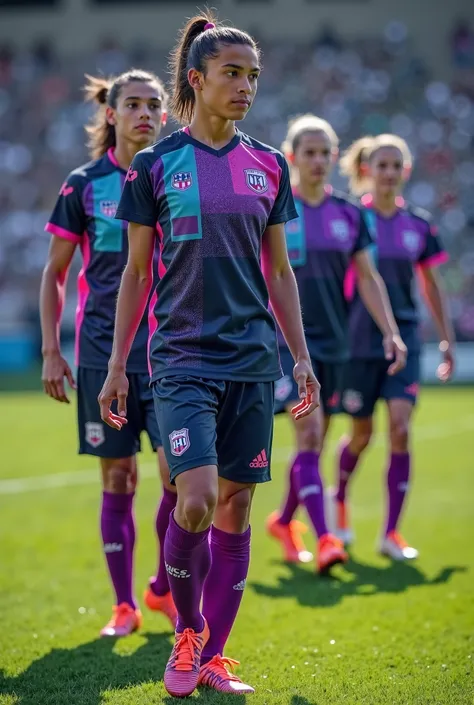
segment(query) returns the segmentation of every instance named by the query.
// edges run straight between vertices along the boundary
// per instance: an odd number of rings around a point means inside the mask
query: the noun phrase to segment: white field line
[[[0,480],[0,495],[9,495],[58,488],[93,484],[99,481],[99,468],[80,471],[76,471],[13,479]],[[415,431],[415,443],[442,440],[452,436],[462,434],[469,430],[474,431],[474,415],[470,415],[463,418],[436,425],[418,427]],[[272,455],[273,462],[281,462],[287,460],[294,451],[293,447],[288,446],[275,449]],[[140,465],[140,476],[141,480],[157,477],[157,469],[155,464],[150,462]],[[375,435],[372,445],[379,446],[386,444],[386,435],[381,433]],[[330,452],[335,450],[337,446],[337,441],[332,441],[325,447],[325,452]]]

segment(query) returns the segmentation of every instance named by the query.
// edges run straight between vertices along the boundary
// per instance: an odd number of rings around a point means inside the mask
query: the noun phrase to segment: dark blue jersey
[[[128,256],[127,225],[114,219],[126,174],[115,160],[113,151],[109,150],[106,155],[75,170],[70,174],[61,188],[58,199],[50,219],[45,228],[48,232],[76,243],[80,246],[83,262],[78,278],[78,303],[76,313],[76,364],[86,368],[107,369],[112,349],[116,301],[121,278]],[[147,355],[148,323],[146,315],[141,323],[128,360],[127,371],[132,372],[144,372],[148,370]]]
[[[157,226],[161,250],[160,279],[153,297],[154,317],[150,354],[153,381],[171,374],[185,374],[234,381],[269,381],[278,379],[281,373],[278,356],[275,324],[268,308],[268,294],[260,263],[262,238],[268,225],[283,223],[296,217],[287,164],[281,153],[237,131],[234,138],[222,149],[216,150],[192,138],[187,128],[178,131],[137,155],[130,169],[116,217],[152,227]]]

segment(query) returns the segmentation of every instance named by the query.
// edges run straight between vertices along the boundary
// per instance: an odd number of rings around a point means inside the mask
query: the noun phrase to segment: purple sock
[[[164,487],[163,494],[157,511],[155,524],[159,547],[158,566],[156,577],[150,581],[150,588],[157,596],[162,596],[169,592],[170,588],[164,558],[164,544],[170,516],[176,505],[177,495]]]
[[[403,507],[407,492],[410,473],[410,455],[407,451],[406,453],[392,453],[387,474],[387,483],[388,515],[386,526],[386,534],[396,529]]]
[[[115,494],[103,491],[101,518],[100,523],[104,550],[112,583],[116,594],[116,604],[127,603],[136,609],[136,604],[133,597],[132,577],[131,540],[129,526],[133,495]]]
[[[337,500],[341,502],[344,502],[346,498],[346,491],[347,485],[357,465],[359,458],[359,456],[353,454],[348,448],[348,441],[343,439],[340,444],[339,450],[338,473],[338,488],[336,496]]]
[[[291,521],[299,505],[299,503],[295,480],[295,464],[299,458],[298,454],[294,459],[290,467],[288,475],[288,488],[286,500],[281,513],[279,521],[281,524],[288,525]]]
[[[211,555],[208,537],[210,529],[197,533],[190,533],[178,526],[175,520],[173,511],[170,516],[168,528],[164,544],[164,557],[172,596],[178,612],[178,620],[176,631],[181,632],[186,628],[190,628],[198,632],[202,631],[204,624],[200,608],[204,582],[209,571],[211,562]]]
[[[129,498],[128,515],[127,519],[128,539],[129,567],[132,578],[132,584],[133,586],[134,566],[134,553],[136,538],[136,529],[134,511],[134,502],[135,492],[125,495]]]
[[[203,650],[201,664],[206,663],[217,654],[223,655],[224,648],[237,615],[245,586],[250,560],[250,544],[251,532],[250,527],[242,534],[231,534],[218,529],[212,525],[210,539],[212,565],[204,585],[203,598],[203,613],[208,623],[210,630],[210,638]]]
[[[311,451],[307,451],[299,453],[295,472],[296,479],[298,486],[298,496],[300,503],[304,505],[318,537],[320,537],[328,532],[325,519],[324,504],[324,490],[322,481],[319,471],[319,453]]]

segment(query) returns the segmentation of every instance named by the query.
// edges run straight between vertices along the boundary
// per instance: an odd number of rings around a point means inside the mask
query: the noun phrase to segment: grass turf
[[[332,579],[318,579],[310,566],[290,567],[281,562],[278,546],[265,536],[262,526],[266,515],[280,503],[286,460],[290,453],[291,433],[287,418],[277,418],[272,483],[258,490],[253,515],[253,545],[250,575],[238,621],[229,643],[228,654],[243,661],[239,673],[258,690],[253,696],[227,696],[203,691],[192,696],[199,702],[263,705],[311,705],[347,703],[351,705],[460,705],[474,702],[472,659],[474,652],[474,628],[472,492],[474,488],[474,413],[472,389],[424,389],[414,429],[415,479],[403,531],[420,550],[421,558],[414,564],[395,565],[376,555],[374,548],[382,520],[382,481],[386,454],[382,435],[377,437],[353,484],[353,517],[357,539],[348,567],[336,569]],[[116,643],[97,638],[98,630],[109,617],[111,598],[98,536],[99,481],[94,459],[75,456],[74,408],[58,405],[38,394],[10,394],[1,396],[0,538],[0,704],[5,705],[142,705],[175,702],[166,695],[161,680],[172,638],[166,623],[158,616],[147,614],[141,633]],[[136,584],[139,595],[155,567],[154,513],[159,493],[152,454],[143,455],[143,476],[137,499],[138,537]],[[324,465],[326,478],[332,477],[334,443],[347,424],[343,417],[333,427]],[[381,409],[378,432],[384,434],[384,416]]]

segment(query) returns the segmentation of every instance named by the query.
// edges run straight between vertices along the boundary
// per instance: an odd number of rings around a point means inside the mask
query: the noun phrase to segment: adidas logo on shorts
[[[269,464],[266,453],[264,448],[253,460],[250,464],[250,468],[254,469],[261,468],[267,468]]]

